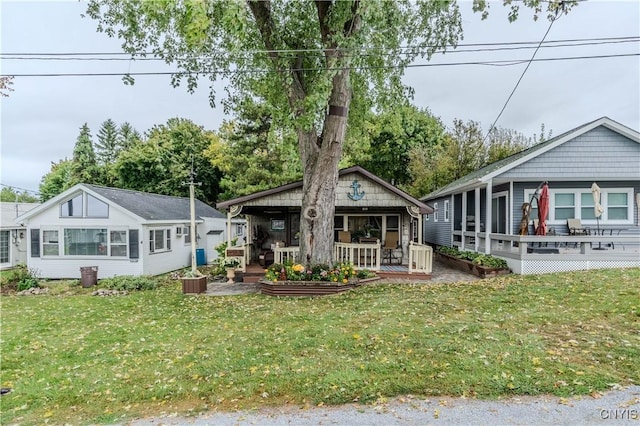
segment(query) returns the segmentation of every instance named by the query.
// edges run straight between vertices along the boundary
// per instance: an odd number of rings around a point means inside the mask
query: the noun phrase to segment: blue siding
[[[434,222],[434,215],[429,215],[429,220],[424,222],[424,232],[425,242],[431,244],[448,246],[452,245],[451,227],[454,216],[453,211],[453,203],[451,195],[446,197],[439,198],[428,201],[428,205],[434,207],[434,203],[437,203],[439,212],[438,214],[439,218],[438,222]],[[444,221],[444,201],[449,199],[450,220],[447,222]]]

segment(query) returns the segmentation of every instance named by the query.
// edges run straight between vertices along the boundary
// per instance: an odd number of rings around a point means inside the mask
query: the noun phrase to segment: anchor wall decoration
[[[348,197],[349,198],[354,201],[358,201],[362,199],[365,195],[365,192],[360,190],[361,186],[358,182],[358,180],[354,180],[351,185],[353,189],[353,193],[347,193]]]

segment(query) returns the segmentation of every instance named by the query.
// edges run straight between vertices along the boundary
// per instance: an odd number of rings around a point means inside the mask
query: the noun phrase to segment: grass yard
[[[133,417],[175,412],[186,414],[209,410],[233,410],[280,404],[319,405],[353,402],[372,403],[395,395],[446,395],[488,398],[516,395],[556,394],[560,397],[601,392],[615,386],[640,382],[640,268],[526,276],[507,276],[473,283],[442,285],[369,285],[341,295],[316,298],[277,298],[254,295],[226,297],[182,296],[180,283],[118,297],[92,297],[88,290],[76,288],[71,296],[59,290],[48,296],[2,296],[1,385],[15,390],[1,398],[1,423],[114,423]]]

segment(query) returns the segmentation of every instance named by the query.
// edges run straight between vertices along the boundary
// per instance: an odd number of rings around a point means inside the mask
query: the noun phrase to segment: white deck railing
[[[431,274],[433,265],[433,250],[431,246],[410,242],[409,245],[409,257],[408,272],[409,274],[416,273],[420,273]]]
[[[299,247],[295,246],[290,247],[274,247],[274,263],[282,264],[286,261],[297,262],[299,261]]]
[[[381,263],[381,247],[379,241],[373,244],[371,243],[334,243],[334,260],[337,262],[351,262],[358,269],[367,269],[379,272]]]

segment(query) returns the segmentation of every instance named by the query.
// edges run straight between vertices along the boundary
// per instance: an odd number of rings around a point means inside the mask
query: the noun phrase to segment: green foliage
[[[100,288],[123,291],[152,290],[156,289],[158,285],[157,278],[146,276],[117,276],[115,277],[100,279],[98,284]]]
[[[300,179],[302,175],[301,167],[296,145],[295,134],[292,130],[274,127],[267,105],[244,101],[237,109],[237,118],[233,121],[223,123],[220,130],[220,139],[211,145],[205,154],[214,166],[219,168],[224,174],[220,182],[221,187],[224,191],[219,199],[228,199],[270,188]]]
[[[8,186],[4,186],[0,191],[0,201],[5,202],[33,203],[38,202],[38,198],[31,195],[26,191],[19,192],[13,188]]]
[[[97,161],[89,126],[85,123],[81,128],[80,133],[75,144],[72,158],[71,169],[70,186],[80,183],[100,183],[100,175]]]
[[[372,117],[369,120],[368,128],[369,140],[369,148],[365,158],[359,161],[360,165],[380,177],[401,187],[409,187],[413,179],[410,167],[410,152],[414,149],[432,150],[444,143],[444,127],[438,118],[434,117],[428,110],[421,110],[410,105],[406,105]]]
[[[452,256],[461,259],[469,261],[482,266],[499,269],[508,269],[508,264],[504,259],[498,258],[493,256],[471,251],[459,251],[457,247],[439,246],[438,252]]]
[[[218,194],[220,171],[210,163],[202,154],[218,138],[213,132],[207,131],[187,119],[172,118],[164,125],[154,126],[149,132],[145,142],[134,144],[127,150],[121,152],[115,166],[118,187],[173,196],[188,196],[189,188],[182,183],[189,181],[192,165],[196,175],[196,181],[203,184],[195,188],[197,198],[209,204],[215,204]]]
[[[26,265],[19,265],[14,268],[6,271],[2,271],[0,278],[0,287],[3,293],[15,291],[18,292],[32,288],[39,287],[38,272],[32,269],[28,269]]]
[[[358,271],[354,268],[353,264],[348,262],[338,263],[332,266],[318,264],[307,267],[301,264],[290,262],[286,262],[283,264],[272,264],[266,270],[265,275],[265,279],[273,282],[292,281],[323,281],[341,284],[346,284],[358,277]]]
[[[104,165],[109,164],[114,162],[120,150],[118,146],[118,129],[116,124],[112,119],[108,119],[103,122],[97,134],[97,141],[95,145],[96,156],[100,165]]]

